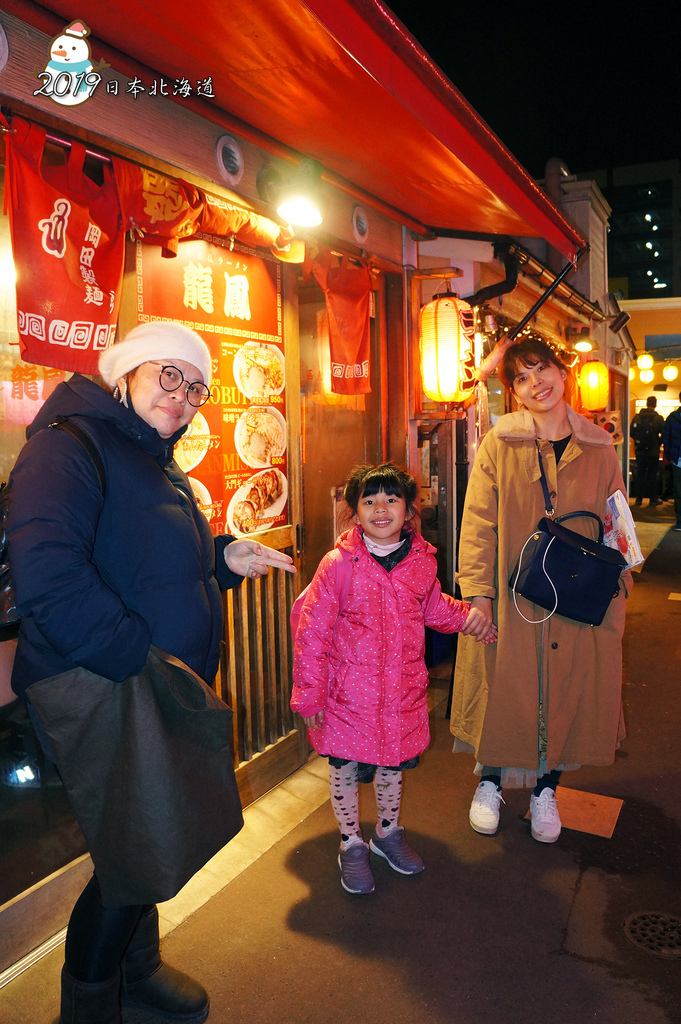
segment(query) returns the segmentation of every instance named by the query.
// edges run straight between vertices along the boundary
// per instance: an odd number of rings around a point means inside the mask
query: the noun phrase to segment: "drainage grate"
[[[656,956],[667,959],[681,958],[681,919],[671,915],[655,912],[641,912],[630,916],[624,922],[624,931],[627,938],[635,945]]]

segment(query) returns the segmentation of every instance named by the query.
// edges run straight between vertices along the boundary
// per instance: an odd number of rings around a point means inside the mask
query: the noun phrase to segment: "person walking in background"
[[[503,786],[533,788],[530,800],[531,836],[539,842],[554,843],[560,835],[561,823],[555,792],[562,769],[611,764],[624,733],[621,715],[622,651],[626,592],[631,586],[631,572],[625,571],[601,625],[594,627],[542,610],[518,595],[516,606],[509,582],[524,545],[545,513],[539,455],[543,464],[552,503],[557,515],[585,509],[604,519],[607,497],[624,486],[611,436],[572,410],[564,400],[567,369],[554,350],[539,340],[528,339],[509,346],[498,371],[502,381],[521,406],[520,410],[500,417],[480,445],[470,474],[462,522],[458,580],[464,599],[471,602],[471,613],[498,625],[498,644],[482,649],[466,636],[459,638],[453,688],[451,722],[455,751],[475,754],[475,772],[480,778],[469,812],[470,826],[478,833],[491,836],[497,831]],[[597,528],[590,518],[574,518],[569,528],[593,539]]]
[[[630,428],[630,436],[634,440],[636,468],[635,505],[640,506],[646,490],[648,490],[650,507],[661,504],[659,497],[659,458],[662,433],[665,421],[661,415],[656,412],[657,400],[655,396],[649,396],[646,402],[646,408],[641,410],[634,416]]]
[[[34,683],[81,666],[118,683],[142,670],[151,644],[181,660],[210,684],[217,672],[222,631],[222,590],[239,585],[245,577],[267,574],[270,565],[295,572],[290,557],[253,541],[213,535],[195,500],[189,480],[173,459],[173,448],[211,392],[211,352],[198,334],[176,322],[142,324],[101,355],[99,365],[106,387],[78,374],[58,385],[35,418],[10,479],[9,552],[21,625],[11,684],[19,697]],[[209,1015],[209,997],[199,982],[162,962],[159,949],[159,920],[156,906],[105,906],[94,863],[94,873],[74,907],[67,930],[62,978],[61,1024],[121,1024],[121,1003],[167,1019],[198,1024]],[[49,427],[60,416],[79,424],[97,448],[105,474],[105,494],[85,448],[67,432]],[[30,691],[26,701],[47,756],[55,760],[45,730],[30,703]],[[119,757],[115,771],[125,772],[127,766]]]
[[[403,828],[398,825],[403,771],[415,767],[429,740],[427,696],[428,674],[424,659],[426,626],[441,632],[474,631],[477,640],[493,642],[497,631],[491,622],[468,623],[469,606],[440,592],[434,549],[409,524],[415,514],[416,483],[413,477],[392,464],[356,468],[345,485],[344,496],[355,526],[338,539],[336,551],[325,554],[306,594],[294,638],[292,710],[300,714],[309,728],[310,742],[319,753],[329,757],[331,802],[341,833],[339,864],[343,889],[351,893],[370,893],[375,887],[369,861],[369,850],[386,859],[394,870],[407,876],[424,870],[423,860],[406,842]],[[374,781],[379,821],[368,846],[359,831],[358,782]]]
[[[681,532],[681,405],[667,417],[664,423],[662,438],[664,455],[671,465],[674,502],[674,509],[676,521],[672,529],[677,532]],[[681,393],[679,393],[679,400],[681,403]]]

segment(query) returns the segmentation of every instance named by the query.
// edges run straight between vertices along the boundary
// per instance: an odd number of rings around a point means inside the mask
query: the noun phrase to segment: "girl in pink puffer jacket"
[[[426,625],[438,631],[471,633],[488,643],[495,638],[495,631],[469,617],[469,605],[441,593],[433,548],[407,524],[415,513],[416,484],[412,476],[391,464],[357,468],[345,484],[344,496],[356,525],[339,539],[336,550],[324,556],[305,597],[294,639],[292,709],[304,718],[314,750],[329,757],[331,802],[341,833],[339,860],[342,887],[351,893],[368,893],[375,888],[369,862],[369,848],[402,875],[423,871],[422,859],[405,841],[403,828],[398,825],[403,769],[415,767],[429,740],[427,696],[428,675],[424,659]],[[359,826],[358,783],[374,781],[379,821],[368,846],[363,840]]]

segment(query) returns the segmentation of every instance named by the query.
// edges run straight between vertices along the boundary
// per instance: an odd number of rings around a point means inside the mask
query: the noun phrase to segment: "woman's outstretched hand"
[[[473,635],[478,642],[489,643],[496,641],[497,637],[497,628],[493,621],[492,614],[492,599],[484,597],[473,597],[470,602],[470,611],[461,632],[466,635]]]
[[[282,552],[252,540],[244,539],[231,542],[224,549],[224,558],[229,569],[236,574],[253,578],[267,574],[270,566],[289,572],[295,573],[297,571],[291,557]]]

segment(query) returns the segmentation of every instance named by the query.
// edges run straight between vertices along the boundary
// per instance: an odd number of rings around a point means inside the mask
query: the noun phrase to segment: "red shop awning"
[[[200,101],[208,117],[213,106],[262,133],[261,143],[279,143],[292,158],[299,153],[319,160],[332,182],[357,186],[411,226],[465,232],[542,237],[572,261],[585,242],[381,0],[205,0],[193,9],[183,0],[87,0],[44,0],[39,6],[27,0],[5,0],[2,7],[49,33],[77,17],[87,20],[95,53],[98,41],[171,80],[212,78],[214,99]],[[106,54],[114,69],[126,72],[124,57]]]

